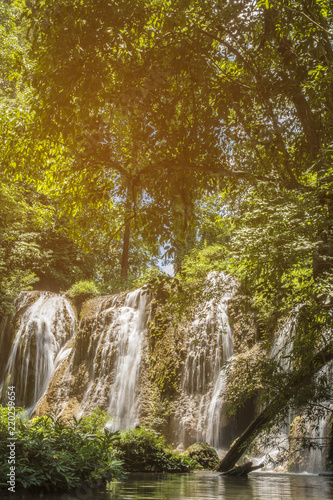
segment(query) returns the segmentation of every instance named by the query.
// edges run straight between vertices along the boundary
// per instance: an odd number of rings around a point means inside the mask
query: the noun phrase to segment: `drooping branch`
[[[217,468],[217,471],[224,472],[232,468],[245,452],[247,447],[253,442],[257,435],[269,425],[273,420],[288,404],[292,398],[300,390],[305,386],[309,384],[314,375],[324,366],[333,359],[333,345],[331,344],[315,355],[307,365],[293,374],[288,384],[284,387],[282,392],[271,401],[250,424],[232,446]]]

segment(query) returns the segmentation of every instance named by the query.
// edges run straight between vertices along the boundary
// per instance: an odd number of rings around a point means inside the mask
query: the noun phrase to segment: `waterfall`
[[[217,306],[218,312],[217,316],[218,334],[218,345],[222,345],[222,360],[224,364],[221,368],[221,355],[220,348],[216,349],[214,375],[215,381],[211,400],[207,412],[206,422],[207,421],[206,441],[217,448],[221,446],[219,435],[220,431],[220,426],[222,411],[222,404],[221,395],[225,389],[227,381],[226,366],[225,362],[230,360],[233,354],[232,331],[229,322],[227,312],[228,301],[230,297],[226,294]]]
[[[97,406],[110,413],[114,420],[108,425],[111,430],[123,429],[135,426],[138,422],[139,399],[140,393],[140,369],[142,357],[142,350],[146,339],[148,295],[140,289],[127,293],[111,297],[109,296],[93,299],[87,303],[87,314],[81,320],[76,340],[82,347],[73,352],[66,369],[58,386],[55,399],[62,400],[57,409],[59,414],[65,415],[71,408],[75,408],[75,413],[80,415],[88,412]],[[80,388],[76,383],[71,387],[72,378],[81,381]]]
[[[188,444],[194,441],[206,441],[213,446],[221,447],[221,420],[223,400],[221,396],[226,385],[226,362],[231,360],[233,352],[232,332],[228,317],[228,302],[236,292],[236,283],[231,277],[222,273],[212,272],[207,277],[203,295],[206,299],[193,321],[188,336],[187,352],[182,376],[180,400],[176,404],[175,416],[178,428],[177,435],[178,441]]]
[[[332,399],[333,395],[331,388],[330,400],[322,404],[331,410],[318,417],[316,421],[312,422],[306,427],[311,439],[315,442],[317,446],[309,451],[305,466],[305,470],[314,473],[324,472],[326,469],[326,461],[328,453],[330,434],[330,429],[333,413]],[[319,378],[322,374],[331,379],[333,376],[333,361],[321,369],[318,375]]]
[[[326,464],[330,426],[332,418],[333,407],[331,402],[327,401],[322,404],[331,410],[317,417],[314,414],[311,420],[303,421],[304,415],[300,415],[297,409],[290,409],[285,424],[280,426],[275,434],[274,440],[277,444],[276,448],[264,446],[264,454],[274,459],[284,450],[287,454],[289,449],[289,466],[293,472],[301,472],[318,473],[326,471]],[[302,304],[298,304],[285,319],[273,340],[270,356],[278,361],[279,365],[282,370],[287,372],[293,369],[291,359],[299,314]],[[319,371],[317,378],[324,374],[329,378],[332,378],[333,372],[333,361]],[[314,446],[310,450],[302,449],[300,443],[303,438],[313,442]],[[291,425],[300,421],[300,425],[296,424],[296,431]]]
[[[46,292],[40,292],[36,301],[29,305],[29,293],[22,292],[14,304],[17,314],[18,322],[16,332],[14,336],[6,365],[3,383],[10,376],[10,384],[16,387],[17,404],[23,405],[32,410],[47,389],[57,364],[70,352],[63,349],[67,341],[75,334],[76,318],[70,303],[62,296]],[[5,336],[1,335],[4,342]],[[1,350],[6,347],[2,345]]]
[[[79,326],[72,307],[65,297],[47,292],[23,292],[15,302],[13,315],[3,319],[0,328],[0,390],[6,391],[5,381],[16,386],[16,403],[39,415],[52,411],[65,419],[85,414],[98,406],[114,417],[108,426],[113,431],[143,424],[157,428],[176,446],[184,448],[196,441],[205,441],[219,449],[230,445],[251,417],[251,407],[235,417],[228,416],[224,409],[223,394],[227,387],[229,366],[236,367],[238,357],[247,347],[261,349],[260,344],[255,344],[255,324],[241,302],[242,298],[236,295],[237,285],[232,277],[220,272],[212,272],[205,279],[202,294],[203,298],[190,319],[186,317],[175,327],[171,321],[155,335],[153,329],[149,337],[148,320],[157,304],[150,307],[150,296],[141,289],[111,296],[96,297],[83,304]],[[295,308],[281,325],[268,355],[278,360],[282,371],[292,370],[291,357],[299,310]],[[311,472],[325,470],[326,451],[318,448],[294,457],[295,467]],[[306,433],[325,445],[331,420],[327,414],[308,424]],[[170,394],[161,390],[156,369],[168,367],[170,353],[175,356],[175,364],[171,364],[175,383]],[[293,439],[288,426],[279,429],[279,445]],[[155,364],[166,352],[166,363]],[[289,417],[289,425],[298,414],[292,412]],[[296,424],[293,428],[297,438],[301,435]],[[265,449],[266,453],[273,455],[279,450]],[[332,378],[332,362],[330,367],[324,367]],[[233,321],[233,331],[229,317],[229,312]],[[290,456],[294,452],[290,444]]]
[[[127,295],[124,306],[121,310],[118,318],[119,324],[114,341],[118,354],[114,369],[115,374],[113,382],[110,388],[110,400],[108,409],[111,415],[116,417],[115,423],[111,426],[112,430],[123,429],[138,424],[137,415],[138,383],[139,373],[146,322],[146,303],[147,295],[143,295],[142,290],[137,290]]]

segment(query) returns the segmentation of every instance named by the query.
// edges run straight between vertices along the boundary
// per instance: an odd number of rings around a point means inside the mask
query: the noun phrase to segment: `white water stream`
[[[215,272],[208,275],[205,289],[203,294],[207,299],[193,321],[190,330],[186,358],[183,371],[179,406],[176,410],[176,417],[178,421],[180,442],[193,441],[194,437],[198,441],[206,441],[219,449],[221,442],[220,437],[223,399],[222,395],[226,385],[226,374],[227,362],[231,360],[233,353],[233,347],[232,332],[228,317],[228,302],[236,292],[236,284],[230,276]]]
[[[105,408],[115,420],[108,426],[113,430],[123,429],[135,426],[138,422],[137,417],[138,411],[139,379],[142,349],[146,334],[148,296],[140,289],[127,294],[122,305],[119,305],[119,299],[116,295],[114,298],[107,297],[101,301],[92,323],[88,328],[90,340],[87,350],[88,363],[91,370],[88,385],[81,403],[81,413],[84,413],[98,406]],[[73,358],[67,372],[68,381],[73,373]],[[81,329],[86,328],[83,322]]]
[[[137,417],[137,411],[138,383],[142,349],[146,325],[146,309],[147,295],[143,295],[142,290],[137,290],[127,295],[124,306],[121,310],[118,319],[119,326],[113,341],[118,354],[116,360],[114,370],[115,375],[110,390],[110,395],[109,410],[110,414],[116,417],[116,422],[110,427],[114,430],[122,429],[134,426],[138,424]]]
[[[24,404],[30,411],[35,407],[38,401],[47,389],[57,364],[62,358],[70,353],[63,350],[66,342],[75,334],[76,318],[71,304],[62,296],[46,292],[41,292],[38,298],[32,305],[28,306],[21,316],[18,328],[14,337],[6,367],[6,373],[10,378],[9,384],[15,386],[17,391],[16,395],[17,403]],[[15,305],[17,310],[24,308],[29,294],[21,294]]]

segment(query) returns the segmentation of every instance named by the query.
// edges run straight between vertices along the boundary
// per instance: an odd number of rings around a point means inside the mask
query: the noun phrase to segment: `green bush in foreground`
[[[109,482],[123,480],[127,471],[156,472],[188,472],[195,468],[195,462],[188,457],[177,454],[165,445],[164,438],[158,436],[155,432],[141,428],[130,430],[121,434],[117,432],[113,433],[104,428],[110,416],[97,408],[90,415],[73,420],[71,424],[65,423],[61,420],[46,416],[29,419],[22,409],[15,409],[15,490],[67,492],[82,488],[86,491],[106,489]],[[0,407],[0,452],[2,459],[0,465],[0,490],[7,490],[10,485],[8,481],[10,468],[8,461],[10,457],[9,440],[9,431],[8,422],[12,414],[6,407]]]
[[[115,442],[119,458],[123,461],[126,471],[131,472],[189,472],[195,468],[196,464],[191,458],[175,453],[171,448],[166,447],[164,438],[158,436],[156,432],[147,429],[143,427],[129,430],[121,434],[120,440]]]
[[[114,441],[120,435],[104,429],[105,423],[110,417],[99,410],[95,410],[91,415],[78,419],[74,419],[71,425],[65,423],[48,416],[39,417],[29,420],[20,409],[15,409],[15,429],[16,433],[15,450],[15,476],[16,490],[23,489],[41,491],[71,491],[83,486],[94,489],[105,488],[107,483],[124,477],[122,463],[116,455],[114,448]],[[8,462],[9,453],[8,442],[8,409],[0,406],[0,453],[2,458],[0,466],[0,489],[6,489],[10,486],[7,482],[10,464]]]

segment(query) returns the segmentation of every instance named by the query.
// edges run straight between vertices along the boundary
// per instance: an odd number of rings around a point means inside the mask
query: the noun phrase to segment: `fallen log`
[[[222,473],[221,475],[225,476],[236,477],[247,477],[248,474],[253,471],[261,468],[265,465],[262,463],[254,467],[252,462],[246,462],[246,463],[240,466],[236,466],[231,469],[227,471]]]

